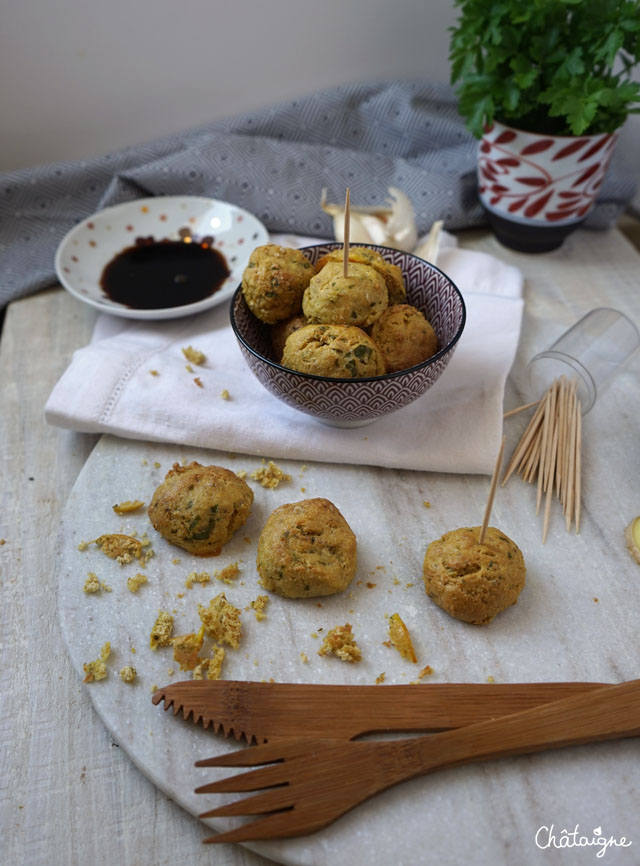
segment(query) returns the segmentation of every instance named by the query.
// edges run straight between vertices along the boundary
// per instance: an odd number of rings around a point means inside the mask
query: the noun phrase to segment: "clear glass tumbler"
[[[590,311],[568,330],[549,348],[533,357],[528,366],[529,384],[534,398],[542,396],[555,379],[563,375],[570,379],[577,378],[579,395],[584,415],[594,406],[597,397],[640,348],[640,332],[634,323],[624,314],[616,310],[602,307]]]

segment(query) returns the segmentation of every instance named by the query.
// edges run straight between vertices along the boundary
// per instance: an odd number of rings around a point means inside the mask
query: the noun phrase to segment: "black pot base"
[[[513,222],[485,209],[489,223],[498,241],[505,246],[516,251],[535,253],[548,252],[559,248],[569,234],[581,225],[582,221],[577,222],[567,225],[532,226],[517,222]]]

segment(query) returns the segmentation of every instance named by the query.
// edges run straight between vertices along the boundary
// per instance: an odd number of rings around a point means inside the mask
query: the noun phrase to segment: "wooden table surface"
[[[77,348],[88,343],[97,314],[57,287],[11,304],[7,312],[0,348],[0,441],[3,454],[0,493],[1,680],[2,712],[0,719],[0,847],[4,863],[56,866],[60,864],[133,864],[161,866],[213,863],[223,866],[256,866],[268,861],[239,846],[203,847],[206,828],[156,789],[118,748],[95,713],[85,689],[72,669],[60,634],[56,609],[55,547],[60,516],[70,490],[97,437],[51,428],[43,420],[43,404]],[[640,322],[640,254],[619,230],[604,233],[576,232],[559,251],[535,257],[509,252],[483,231],[462,234],[461,245],[492,253],[520,267],[525,277],[526,310],[566,328],[591,307],[613,306]],[[628,457],[628,471],[638,473],[638,450]],[[636,397],[640,389],[636,366],[632,373]],[[514,374],[527,360],[519,352]],[[623,504],[640,512],[640,494],[635,503]]]

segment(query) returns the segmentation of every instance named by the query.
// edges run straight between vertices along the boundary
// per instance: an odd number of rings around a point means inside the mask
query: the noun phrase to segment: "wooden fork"
[[[352,741],[295,739],[254,746],[229,754],[198,761],[197,767],[236,767],[270,765],[196,788],[198,794],[253,791],[270,788],[263,793],[204,812],[200,818],[210,817],[272,814],[205,840],[209,842],[235,842],[302,835],[318,831],[366,799],[402,781],[451,766],[602,740],[640,736],[640,679],[566,698],[525,711],[445,732],[415,738],[389,741]]]

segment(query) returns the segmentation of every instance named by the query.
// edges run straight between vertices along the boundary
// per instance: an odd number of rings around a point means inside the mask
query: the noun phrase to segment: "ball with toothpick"
[[[446,533],[428,546],[423,563],[424,589],[431,600],[454,618],[475,625],[489,624],[498,614],[516,603],[525,583],[526,568],[523,555],[517,544],[498,528],[489,526],[505,445],[503,439],[495,465],[482,524],[477,527],[463,527]]]

